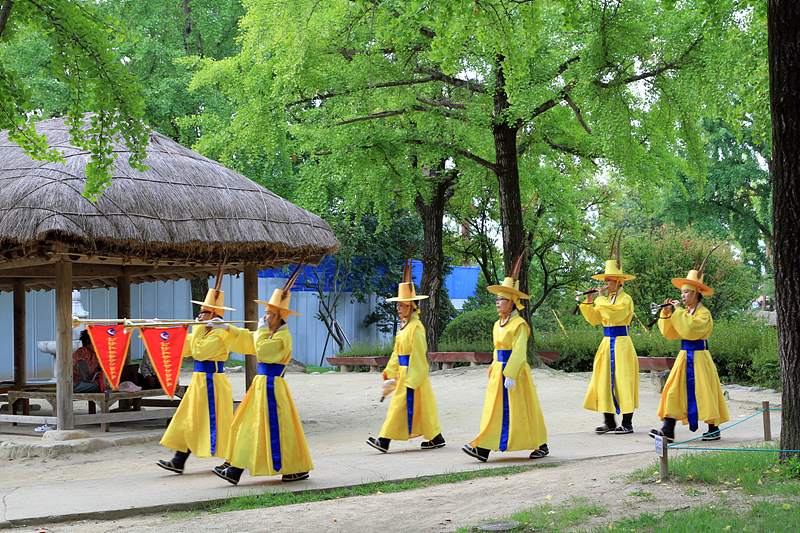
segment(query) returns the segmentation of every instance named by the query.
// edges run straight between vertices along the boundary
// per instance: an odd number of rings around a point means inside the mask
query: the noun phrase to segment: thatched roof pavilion
[[[85,169],[91,154],[70,144],[69,129],[63,118],[38,122],[37,133],[46,135],[50,146],[64,153],[65,164],[30,160],[16,143],[8,139],[8,131],[0,132],[0,291],[14,290],[15,324],[15,384],[25,383],[25,290],[56,289],[59,392],[58,423],[61,430],[63,414],[68,406],[70,420],[63,423],[71,428],[72,392],[70,388],[62,406],[61,377],[71,376],[71,289],[115,286],[118,290],[118,317],[130,318],[130,284],[149,281],[214,276],[221,261],[227,274],[245,273],[245,317],[256,319],[255,304],[258,268],[274,268],[304,260],[317,264],[325,254],[336,253],[340,244],[323,219],[285,200],[243,176],[153,131],[144,164],[150,167],[144,173],[127,166],[130,153],[123,143],[116,144],[112,184],[95,203],[82,196]]]

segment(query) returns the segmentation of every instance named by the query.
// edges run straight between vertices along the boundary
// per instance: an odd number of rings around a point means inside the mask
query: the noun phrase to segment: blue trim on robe
[[[500,441],[499,446],[499,451],[506,451],[508,445],[510,422],[510,415],[508,389],[504,386],[504,381],[501,376],[500,386],[503,392],[503,417]],[[502,369],[503,371],[511,355],[513,350],[497,350],[497,360],[502,363]]]
[[[282,456],[280,442],[280,432],[274,384],[276,376],[281,378],[287,365],[264,363],[258,363],[257,368],[257,375],[265,375],[267,380],[266,387],[270,434],[270,447],[272,459],[273,469],[278,472],[282,469]]]
[[[194,372],[206,373],[206,388],[209,413],[210,431],[210,439],[211,455],[215,455],[216,449],[217,433],[215,395],[213,377],[213,373],[224,373],[224,361],[194,361]]]
[[[408,429],[409,437],[412,433],[412,429],[414,410],[414,389],[406,387],[406,393]],[[398,359],[400,366],[406,367],[406,371],[407,373],[410,360],[410,355],[398,355]]]
[[[707,342],[704,340],[694,340],[696,341],[681,339],[681,349],[686,351],[687,355],[687,417],[689,421],[690,431],[694,432],[699,428],[698,419],[698,410],[695,391],[694,352],[699,351],[707,350]]]
[[[612,398],[616,412],[616,414],[620,414],[620,408],[615,393],[615,345],[616,337],[621,336],[628,336],[628,326],[609,326],[604,328],[604,336],[610,338],[610,356],[611,378],[611,388]]]

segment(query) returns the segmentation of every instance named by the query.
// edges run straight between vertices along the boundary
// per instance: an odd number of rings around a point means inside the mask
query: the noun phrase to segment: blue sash
[[[220,361],[200,361],[196,360],[194,363],[194,372],[206,373],[206,389],[209,412],[211,453],[212,457],[216,451],[217,429],[216,425],[215,400],[215,396],[213,378],[213,373],[224,373],[224,362]]]
[[[501,374],[500,386],[503,392],[503,414],[501,434],[499,448],[500,451],[506,451],[508,444],[510,420],[510,416],[508,390],[505,386]],[[502,369],[504,369],[512,354],[512,350],[497,350],[497,361],[502,363]]]
[[[615,394],[615,341],[618,336],[628,336],[628,326],[611,326],[609,327],[604,327],[604,336],[610,337],[610,356],[611,378],[611,385],[612,399],[616,410],[616,414],[620,414],[620,409]]]
[[[282,459],[280,443],[280,432],[277,409],[277,403],[275,395],[274,384],[275,378],[283,375],[286,365],[263,363],[258,363],[257,370],[257,375],[263,375],[267,377],[266,391],[268,408],[270,435],[270,446],[274,471],[280,471],[282,467]]]
[[[406,387],[407,414],[407,419],[409,438],[412,433],[412,427],[414,411],[414,389]],[[398,355],[399,364],[407,369],[410,361],[410,355]]]
[[[687,351],[687,417],[689,421],[690,431],[695,432],[698,428],[698,411],[695,392],[695,384],[694,357],[695,351],[700,351],[707,350],[707,341],[703,340],[681,340],[681,349]]]

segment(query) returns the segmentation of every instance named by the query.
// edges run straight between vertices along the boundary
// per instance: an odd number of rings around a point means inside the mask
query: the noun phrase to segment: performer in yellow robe
[[[482,462],[486,461],[491,450],[504,451],[533,450],[528,458],[535,459],[544,457],[550,453],[547,444],[547,432],[535,385],[532,379],[530,366],[527,361],[527,343],[531,329],[517,311],[523,308],[520,299],[529,299],[527,295],[518,290],[519,282],[514,275],[518,276],[518,262],[523,257],[520,253],[510,277],[506,277],[502,285],[489,286],[488,290],[497,296],[496,305],[500,318],[493,326],[494,352],[493,361],[489,370],[489,377],[479,434],[471,443],[462,447],[462,451]]]
[[[673,443],[676,420],[682,420],[684,425],[689,425],[692,432],[697,431],[699,419],[708,424],[708,431],[701,436],[703,441],[720,440],[719,425],[730,420],[725,399],[716,367],[708,350],[708,340],[713,328],[713,320],[710,312],[702,302],[702,297],[712,295],[714,290],[703,284],[705,260],[700,270],[690,270],[686,278],[674,278],[671,283],[681,290],[681,300],[666,300],[660,315],[659,329],[667,340],[681,339],[681,349],[672,368],[663,391],[657,415],[663,422],[662,428],[650,430],[651,437],[661,436]]]
[[[244,469],[248,469],[251,476],[280,475],[285,482],[307,479],[314,466],[309,452],[301,422],[287,383],[283,376],[287,365],[292,359],[292,339],[285,321],[289,315],[300,315],[288,309],[291,284],[287,282],[287,288],[275,290],[269,302],[256,301],[267,307],[256,332],[223,324],[212,323],[212,327],[228,330],[229,334],[225,340],[229,350],[244,354],[256,354],[258,361],[257,373],[244,399],[236,411],[230,431],[230,466],[226,468],[216,467],[214,473],[233,484],[237,484]]]
[[[635,276],[623,274],[619,257],[619,244],[617,244],[617,259],[606,261],[604,273],[591,277],[603,281],[604,285],[595,289],[599,297],[594,298],[594,293],[589,293],[586,300],[580,307],[584,318],[593,326],[602,324],[604,328],[604,338],[599,347],[594,359],[593,372],[583,405],[585,409],[604,413],[604,423],[595,429],[597,435],[612,432],[616,434],[628,434],[634,432],[632,421],[634,409],[638,407],[639,397],[639,366],[637,354],[628,333],[628,327],[634,314],[634,305],[630,296],[624,292],[622,285],[624,281],[635,279]],[[617,427],[615,415],[622,413],[622,423]]]
[[[223,306],[224,292],[217,288],[209,290],[204,302],[191,301],[202,305],[196,320],[204,324],[194,326],[192,332],[185,342],[183,357],[194,357],[194,373],[185,394],[160,443],[176,451],[174,457],[169,461],[159,460],[157,464],[163,468],[178,473],[183,473],[186,460],[191,452],[200,458],[213,457],[228,458],[229,427],[233,418],[233,400],[231,384],[224,372],[224,362],[230,357],[224,343],[225,331],[212,329],[207,323],[213,318],[222,316],[225,310],[234,310]],[[221,274],[217,277],[221,282]]]
[[[399,284],[398,297],[386,299],[397,302],[397,310],[401,320],[400,332],[397,336],[393,352],[383,374],[384,382],[390,382],[394,379],[395,390],[387,412],[387,416],[377,439],[373,437],[366,439],[369,445],[384,453],[388,452],[391,440],[406,440],[423,435],[428,440],[421,443],[421,449],[434,449],[444,447],[445,441],[441,433],[436,402],[428,374],[427,346],[424,327],[418,317],[419,312],[417,301],[429,297],[425,295],[416,295],[411,275],[410,260],[404,268],[403,283]]]

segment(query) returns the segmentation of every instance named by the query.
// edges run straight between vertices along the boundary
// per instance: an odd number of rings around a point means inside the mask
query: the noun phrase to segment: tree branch
[[[569,96],[568,94],[565,94],[564,98],[567,103],[575,114],[580,123],[584,128],[587,133],[591,135],[592,133],[589,127],[584,120],[581,113],[579,109]]]
[[[421,67],[417,67],[411,70],[417,74],[426,74],[433,78],[446,84],[464,88],[474,93],[487,94],[488,90],[483,85],[479,83],[461,79],[446,75],[438,71]]]

